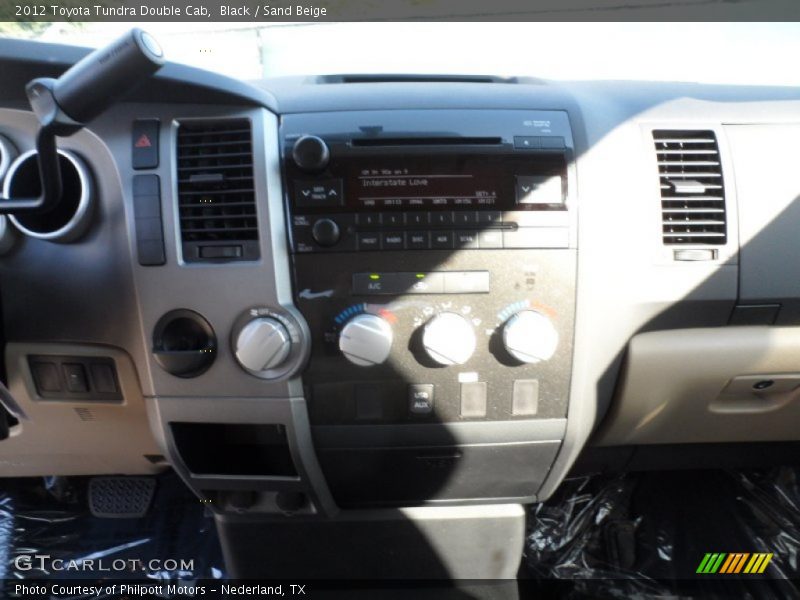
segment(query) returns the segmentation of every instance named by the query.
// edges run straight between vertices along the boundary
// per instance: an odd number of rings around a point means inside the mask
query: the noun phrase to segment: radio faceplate
[[[315,115],[288,116],[284,124],[284,163],[292,249],[295,253],[524,248],[567,248],[574,244],[571,234],[574,218],[570,200],[572,141],[565,113],[557,112],[499,111],[447,111],[429,132],[422,127],[436,111],[392,111],[384,112],[344,113],[335,117],[335,129]],[[313,162],[291,151],[295,148],[307,149],[316,144]]]

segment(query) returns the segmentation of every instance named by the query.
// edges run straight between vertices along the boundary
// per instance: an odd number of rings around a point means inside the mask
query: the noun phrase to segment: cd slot
[[[453,146],[478,145],[485,146],[498,145],[502,144],[502,137],[466,137],[450,136],[448,137],[401,137],[391,138],[387,137],[379,138],[359,138],[351,140],[351,145],[355,147],[376,147],[399,146]]]

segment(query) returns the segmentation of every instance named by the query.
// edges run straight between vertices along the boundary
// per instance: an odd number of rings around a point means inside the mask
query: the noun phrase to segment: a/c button
[[[354,273],[352,277],[352,293],[356,295],[369,295],[398,294],[403,292],[398,275],[393,273]]]

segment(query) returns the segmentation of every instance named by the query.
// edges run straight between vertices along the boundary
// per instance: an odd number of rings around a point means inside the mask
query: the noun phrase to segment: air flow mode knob
[[[443,312],[428,322],[424,329],[422,340],[423,346],[429,357],[437,363],[445,366],[463,364],[467,362],[474,353],[477,343],[475,332],[472,324],[459,314],[451,312]]]
[[[339,347],[344,356],[353,364],[364,367],[380,364],[386,361],[390,353],[393,340],[393,332],[390,324],[384,319],[378,316],[370,314],[361,314],[347,322],[340,333],[339,342]]]

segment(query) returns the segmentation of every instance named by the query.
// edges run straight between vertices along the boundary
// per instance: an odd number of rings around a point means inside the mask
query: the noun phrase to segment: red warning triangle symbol
[[[146,134],[142,134],[135,143],[135,148],[146,148],[152,146],[150,139]]]

